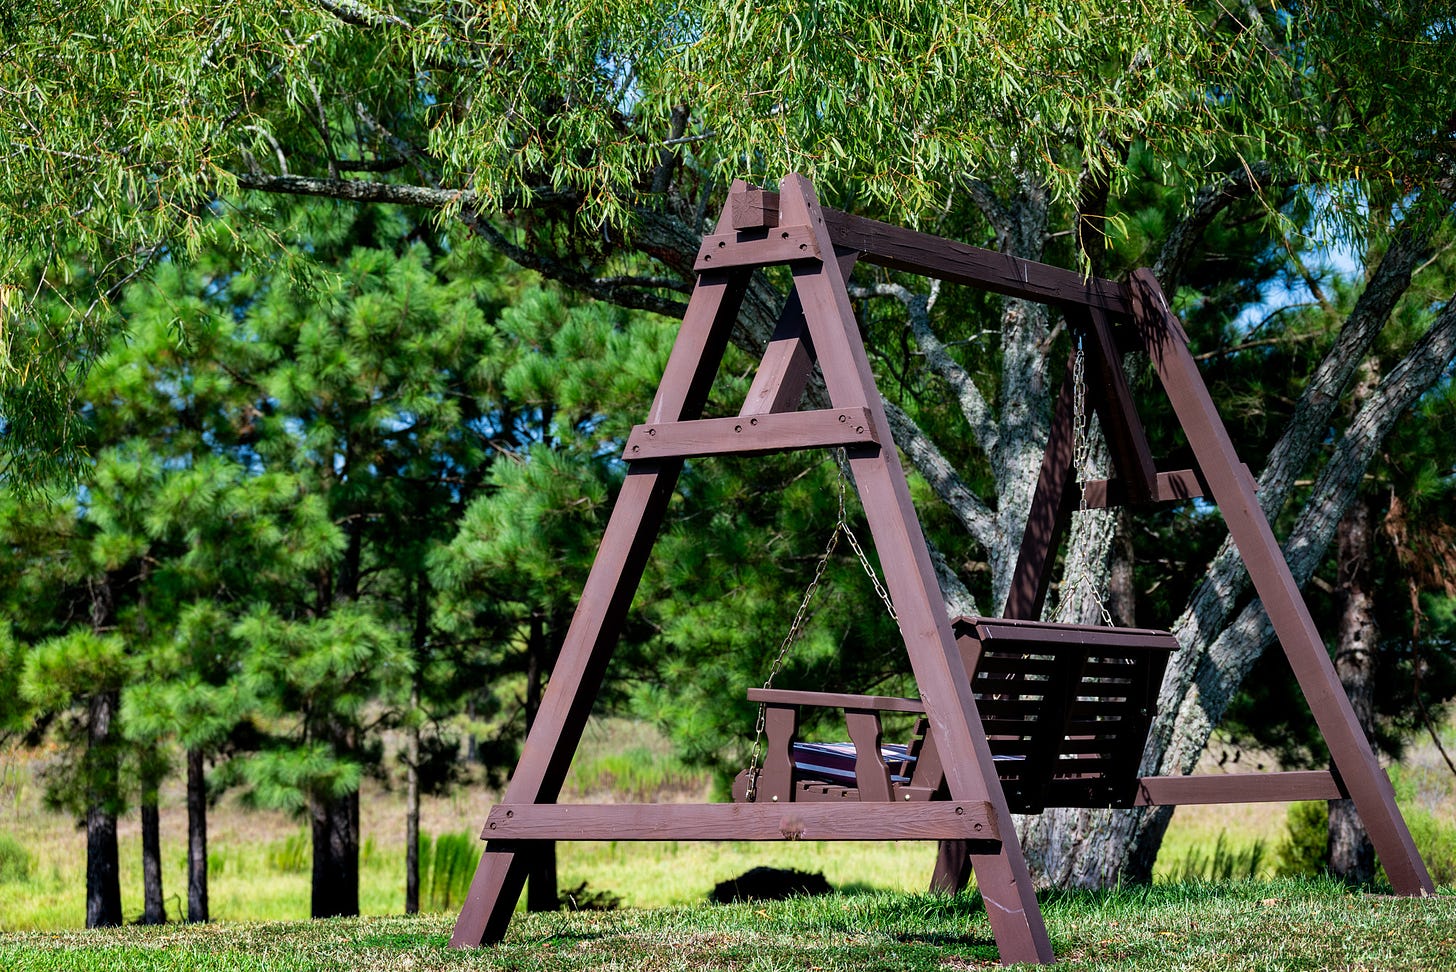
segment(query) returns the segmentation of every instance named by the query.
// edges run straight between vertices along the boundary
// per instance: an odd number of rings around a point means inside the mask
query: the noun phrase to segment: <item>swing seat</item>
[[[1046,807],[1132,807],[1138,791],[1138,769],[1167,661],[1178,642],[1166,631],[962,617],[952,623],[1003,790],[1013,813],[1038,813]],[[753,688],[748,697],[765,705],[766,750],[753,799],[784,801],[832,800],[911,801],[946,798],[944,774],[928,719],[919,719],[908,743],[888,746],[881,743],[881,712],[924,713],[919,699]],[[852,743],[804,744],[794,739],[802,706],[842,708]],[[750,781],[746,770],[734,786],[735,799],[747,801]]]

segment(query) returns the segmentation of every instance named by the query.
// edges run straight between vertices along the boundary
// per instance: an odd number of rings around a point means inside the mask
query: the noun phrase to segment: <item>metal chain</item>
[[[844,449],[839,449],[835,460],[838,472],[837,493],[838,507],[835,527],[819,559],[813,576],[805,591],[792,622],[762,687],[771,690],[775,678],[780,672],[790,651],[800,638],[809,617],[809,608],[818,590],[842,534],[847,539],[892,619],[898,623],[898,618],[889,595],[850,526],[846,512],[846,490],[848,477],[845,471],[846,459]],[[756,802],[757,786],[761,769],[762,741],[766,726],[766,704],[760,702],[755,727],[755,738],[750,759],[747,796],[748,802]]]
[[[1085,485],[1095,474],[1094,440],[1087,419],[1085,367],[1086,356],[1080,335],[1073,362],[1073,465],[1079,487],[1080,498],[1077,512],[1080,520],[1090,516],[1105,520],[1111,510],[1101,509],[1094,511],[1087,507]],[[1093,582],[1089,573],[1081,577],[1079,586],[1091,595],[1100,613],[1102,623],[1107,626],[1115,626],[1100,585]],[[1066,606],[1078,604],[1078,590],[1074,587],[1062,597],[1058,612],[1066,620],[1077,620],[1064,617]]]

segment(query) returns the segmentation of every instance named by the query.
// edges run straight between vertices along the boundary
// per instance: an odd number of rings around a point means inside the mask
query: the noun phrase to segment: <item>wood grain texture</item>
[[[852,801],[834,804],[767,803],[741,804],[626,804],[602,805],[540,804],[501,804],[491,809],[483,836],[492,841],[541,840],[748,840],[752,841],[831,840],[970,839],[984,852],[994,853],[1002,843],[988,805],[970,801],[947,802],[863,803]]]
[[[635,426],[628,438],[622,457],[629,462],[749,453],[778,452],[809,448],[828,448],[846,446],[877,446],[880,440],[867,408],[847,408],[731,417]]]

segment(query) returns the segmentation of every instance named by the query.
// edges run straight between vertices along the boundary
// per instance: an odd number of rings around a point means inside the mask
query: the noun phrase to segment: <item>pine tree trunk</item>
[[[420,787],[419,781],[420,729],[418,723],[411,723],[407,734],[406,755],[407,786],[406,793],[406,869],[405,914],[419,913],[420,901]],[[419,704],[419,691],[416,683],[411,692],[411,713],[417,712]]]
[[[188,897],[187,918],[189,922],[209,922],[207,835],[207,800],[204,758],[202,749],[187,749],[188,877]]]
[[[148,780],[144,782],[141,806],[142,868],[143,874],[144,908],[140,923],[145,925],[162,924],[167,922],[163,891],[158,798],[158,789],[156,781]]]
[[[1369,737],[1374,735],[1374,689],[1379,633],[1374,608],[1372,569],[1374,535],[1372,527],[1373,516],[1369,500],[1361,499],[1352,504],[1337,528],[1338,570],[1337,593],[1341,608],[1336,637],[1335,666],[1359,723]],[[1329,806],[1329,871],[1350,883],[1369,883],[1374,877],[1374,851],[1367,831],[1351,800],[1334,800]]]
[[[312,842],[312,880],[311,917],[318,918],[357,916],[359,912],[358,791],[339,798],[313,796],[311,804]]]
[[[117,837],[117,817],[113,808],[115,776],[114,766],[93,765],[89,768],[86,822],[87,844],[86,879],[86,926],[90,928],[116,926],[123,922],[119,878],[119,855]],[[110,690],[91,697],[89,708],[88,755],[96,764],[108,760],[107,749],[111,741],[112,723],[119,705],[119,693]]]

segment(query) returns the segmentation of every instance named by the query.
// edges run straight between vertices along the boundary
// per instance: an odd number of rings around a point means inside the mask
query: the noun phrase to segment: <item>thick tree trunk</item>
[[[187,918],[188,922],[204,922],[209,921],[207,835],[207,799],[204,755],[201,749],[187,749],[188,879],[188,897]]]
[[[167,921],[163,890],[158,793],[157,781],[152,780],[144,781],[140,810],[141,816],[142,862],[144,903],[140,924],[163,924]]]
[[[332,798],[320,795],[314,796],[311,803],[312,843],[312,884],[311,917],[316,918],[355,916],[359,914],[359,858],[358,791],[342,797]]]
[[[123,921],[119,879],[119,855],[117,837],[117,817],[114,807],[116,778],[114,762],[109,753],[113,723],[119,704],[119,694],[113,690],[92,695],[89,705],[88,758],[88,787],[86,821],[87,845],[86,878],[86,926],[90,928],[120,925]]]
[[[1336,535],[1339,566],[1337,590],[1341,610],[1336,633],[1335,666],[1361,727],[1372,737],[1374,733],[1374,681],[1378,657],[1379,632],[1375,613],[1372,564],[1374,551],[1373,515],[1367,498],[1354,502],[1340,522]],[[1368,883],[1374,879],[1374,849],[1366,829],[1351,800],[1335,800],[1329,805],[1329,870],[1350,883]]]

